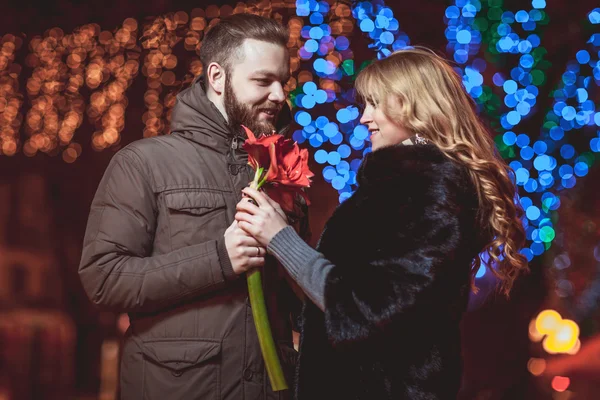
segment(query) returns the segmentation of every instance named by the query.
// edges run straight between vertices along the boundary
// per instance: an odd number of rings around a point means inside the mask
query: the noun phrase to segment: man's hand
[[[225,244],[234,272],[238,275],[246,272],[251,269],[263,266],[265,261],[265,256],[266,252],[265,248],[261,246],[257,240],[250,236],[238,226],[237,221],[234,221],[227,229],[224,234]]]

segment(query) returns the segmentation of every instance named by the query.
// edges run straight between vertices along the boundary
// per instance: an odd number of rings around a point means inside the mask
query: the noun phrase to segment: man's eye
[[[265,86],[270,84],[270,80],[266,79],[256,79],[257,82],[262,85],[266,85]]]

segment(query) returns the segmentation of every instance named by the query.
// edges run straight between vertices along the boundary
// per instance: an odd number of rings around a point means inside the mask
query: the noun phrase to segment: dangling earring
[[[417,133],[416,135],[415,133],[415,140],[414,138],[415,144],[426,144],[428,143],[427,139],[426,139],[422,137]]]

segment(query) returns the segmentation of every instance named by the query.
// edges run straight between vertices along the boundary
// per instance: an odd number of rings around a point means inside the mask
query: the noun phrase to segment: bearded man
[[[289,391],[272,393],[265,370],[249,303],[245,271],[265,265],[265,249],[238,227],[234,218],[241,191],[253,179],[253,172],[247,164],[247,153],[240,147],[244,138],[242,123],[257,134],[270,133],[283,125],[277,121],[286,99],[283,87],[289,78],[288,31],[276,21],[250,14],[238,14],[221,20],[205,35],[200,52],[204,74],[178,95],[171,122],[172,134],[133,142],[114,155],[100,183],[91,207],[79,271],[82,283],[91,301],[101,307],[129,314],[131,324],[125,335],[121,356],[120,389],[122,399],[227,399],[290,399]],[[265,294],[273,332],[290,388],[296,354],[293,348],[290,308],[295,298],[279,268],[264,268],[263,275]]]

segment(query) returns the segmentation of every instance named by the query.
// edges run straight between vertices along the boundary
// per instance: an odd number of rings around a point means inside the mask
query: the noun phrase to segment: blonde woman
[[[357,191],[338,207],[327,223],[316,251],[306,245],[280,215],[279,206],[263,194],[249,188],[243,190],[258,203],[239,202],[236,218],[240,228],[253,236],[275,256],[303,289],[310,300],[304,307],[296,393],[299,400],[453,399],[458,394],[461,378],[461,356],[459,326],[479,263],[479,254],[486,251],[494,263],[501,290],[508,295],[515,278],[527,268],[525,257],[518,252],[526,239],[520,220],[521,211],[514,203],[515,187],[509,176],[509,168],[497,154],[492,140],[478,119],[471,99],[465,91],[460,78],[445,60],[427,49],[406,49],[371,64],[360,73],[356,81],[356,92],[366,107],[360,121],[371,130],[372,152],[365,157],[359,169]]]

